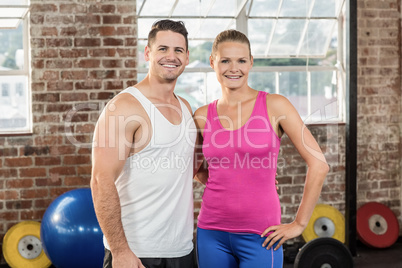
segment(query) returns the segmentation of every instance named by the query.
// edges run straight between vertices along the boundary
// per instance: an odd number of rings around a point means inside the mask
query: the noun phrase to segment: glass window
[[[15,92],[15,96],[19,97],[23,97],[24,93],[24,84],[22,83],[17,83],[16,85]]]
[[[254,60],[254,66],[249,75],[249,85],[255,89],[286,96],[297,109],[303,120],[309,123],[340,122],[344,121],[343,102],[342,93],[344,86],[341,79],[336,78],[343,76],[343,41],[338,47],[338,34],[342,39],[344,0],[313,1],[297,0],[224,0],[220,1],[208,0],[203,1],[191,0],[166,1],[161,8],[157,0],[137,0],[138,30],[139,28],[138,45],[139,60],[138,81],[148,72],[143,53],[148,33],[155,20],[167,18],[184,21],[189,34],[190,63],[177,82],[176,93],[189,101],[193,110],[214,100],[221,96],[221,89],[214,72],[209,65],[209,58],[214,38],[220,32],[227,29],[237,29],[247,34],[251,43],[251,49]]]
[[[0,111],[0,134],[27,133],[31,132],[31,99],[28,80],[28,73],[27,54],[28,50],[27,45],[27,21],[25,20],[15,29],[0,29],[0,82],[1,86]]]
[[[274,72],[252,72],[249,74],[249,78],[248,80],[250,87],[260,91],[264,91],[272,94],[276,93],[276,73]]]
[[[1,85],[2,91],[2,97],[9,97],[9,85],[8,83],[4,83]]]
[[[321,121],[326,122],[331,121],[335,121],[339,120],[338,90],[337,85],[337,71],[317,71],[315,72],[311,72],[311,114],[309,120],[314,121]]]
[[[17,28],[26,15],[29,9],[29,0],[1,0],[0,3],[0,28],[6,28],[10,29]]]

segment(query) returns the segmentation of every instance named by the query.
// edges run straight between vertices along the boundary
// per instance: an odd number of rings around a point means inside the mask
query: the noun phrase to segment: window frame
[[[24,55],[24,63],[22,69],[14,70],[0,70],[0,77],[5,76],[24,76],[26,80],[26,85],[25,92],[26,90],[27,112],[27,123],[26,127],[22,128],[8,129],[0,129],[0,135],[4,136],[5,135],[33,134],[33,126],[32,103],[31,81],[30,72],[30,52],[29,39],[30,41],[29,34],[29,16],[25,16],[21,21],[21,22],[18,26],[22,25],[22,39]]]
[[[337,106],[338,110],[338,117],[330,120],[306,121],[309,125],[332,124],[343,124],[346,120],[346,102],[345,98],[346,92],[346,76],[344,52],[345,48],[344,37],[346,29],[345,28],[345,10],[348,2],[344,1],[338,13],[337,26],[338,33],[337,34],[337,63],[332,66],[315,66],[311,65],[297,66],[256,66],[252,68],[250,72],[275,72],[276,78],[280,72],[307,72],[307,77],[311,77],[311,72],[316,71],[335,71],[337,79],[337,98],[338,102]],[[255,19],[259,17],[249,16],[246,11],[247,0],[238,1],[240,7],[235,17],[229,17],[235,20],[237,30],[241,31],[247,35],[248,31],[248,19]],[[184,71],[186,73],[205,73],[205,78],[204,85],[206,88],[207,80],[207,73],[213,73],[214,71],[209,68],[201,68],[197,67],[193,68],[187,66]],[[265,57],[254,57],[257,58],[301,58],[307,59],[319,58],[316,56],[302,56],[298,57],[294,55],[283,56],[279,57],[276,56],[272,57],[266,55]],[[138,21],[142,18],[147,19],[154,18],[155,21],[159,19],[165,19],[166,17],[157,16],[153,17],[149,16],[142,16],[139,14]],[[304,119],[308,119],[311,114],[311,95],[308,95],[307,108],[310,114]],[[148,68],[138,67],[138,74],[145,74],[148,72]],[[281,90],[279,88],[279,79],[275,80],[276,88],[274,93],[281,94]],[[192,16],[185,17],[171,16],[170,19],[176,20],[193,18]],[[311,92],[311,80],[307,81],[308,92]],[[147,38],[138,38],[138,40],[145,41]],[[201,39],[204,41],[214,41],[210,39]],[[323,17],[319,19],[328,19],[328,17]],[[222,16],[222,18],[230,18],[226,16]],[[188,40],[200,40],[194,38]],[[207,96],[204,96],[206,104]],[[196,19],[200,17],[193,17]]]

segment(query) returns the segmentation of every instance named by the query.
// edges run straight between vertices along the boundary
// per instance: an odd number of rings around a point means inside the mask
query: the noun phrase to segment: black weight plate
[[[344,244],[334,238],[322,237],[321,238],[317,238],[310,241],[302,247],[296,257],[294,265],[295,268],[353,268],[353,258],[349,250]]]

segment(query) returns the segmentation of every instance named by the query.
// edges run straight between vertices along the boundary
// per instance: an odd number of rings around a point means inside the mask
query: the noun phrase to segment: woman
[[[306,127],[295,109],[285,97],[256,90],[247,85],[248,75],[253,65],[249,40],[244,34],[235,30],[227,30],[217,36],[213,45],[210,63],[222,88],[222,98],[198,109],[195,113],[195,122],[200,131],[199,137],[202,142],[202,152],[209,169],[201,167],[195,178],[206,185],[203,196],[203,200],[198,220],[197,241],[199,268],[248,267],[282,267],[283,263],[282,245],[286,240],[299,236],[307,225],[319,196],[328,168],[325,158],[314,138]],[[276,166],[281,137],[285,133],[289,137],[308,166],[303,197],[294,222],[287,224],[281,224],[281,209],[275,185]]]

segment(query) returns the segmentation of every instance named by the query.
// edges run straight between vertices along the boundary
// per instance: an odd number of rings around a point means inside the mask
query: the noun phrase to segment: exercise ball
[[[81,268],[102,267],[104,254],[103,239],[103,235],[95,214],[90,188],[82,188],[69,191],[61,195],[52,202],[46,210],[41,223],[40,234],[43,249],[45,253],[54,265],[59,268]]]

